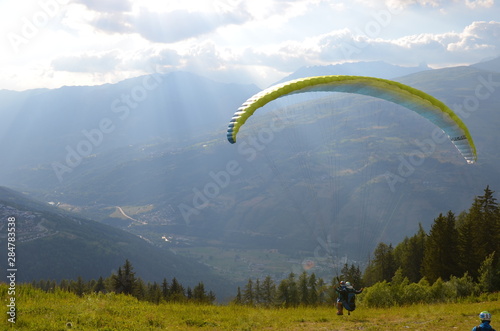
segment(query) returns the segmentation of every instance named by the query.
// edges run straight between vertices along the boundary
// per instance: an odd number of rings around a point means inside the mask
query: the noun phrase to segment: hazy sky
[[[322,65],[354,61],[383,60],[397,65],[415,66],[424,61],[433,68],[472,63],[500,55],[500,5],[494,0],[460,0],[452,1],[430,0],[289,0],[166,0],[162,1],[144,0],[0,0],[0,23],[2,27],[0,61],[0,89],[22,90],[41,87],[55,88],[64,85],[92,85],[117,82],[124,79],[148,73],[187,70],[219,81],[254,83],[263,88],[303,66]]]

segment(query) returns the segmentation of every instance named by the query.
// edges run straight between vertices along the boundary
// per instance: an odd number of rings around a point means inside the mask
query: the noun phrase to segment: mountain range
[[[249,275],[261,276],[272,272],[276,277],[291,270],[302,271],[304,261],[313,261],[312,271],[332,275],[345,262],[363,263],[379,241],[397,243],[417,230],[419,222],[427,229],[437,216],[450,210],[459,214],[488,184],[493,190],[500,186],[499,155],[495,137],[500,123],[498,108],[500,101],[500,59],[475,65],[437,69],[426,67],[402,68],[378,62],[301,69],[285,79],[322,74],[370,75],[396,80],[427,92],[449,105],[466,123],[476,143],[479,162],[468,166],[450,142],[433,140],[435,127],[411,111],[378,99],[349,95],[319,96],[313,100],[286,99],[252,117],[241,132],[240,141],[259,140],[251,149],[229,144],[225,137],[227,123],[238,106],[260,89],[256,85],[223,84],[185,72],[140,77],[115,84],[90,87],[66,87],[54,90],[2,91],[0,152],[4,156],[0,171],[0,184],[18,190],[78,217],[98,221],[104,233],[119,229],[183,256],[197,259],[221,274],[240,280]],[[276,269],[275,253],[283,257],[283,263]],[[236,265],[241,266],[240,275],[234,276]],[[49,246],[60,245],[46,239]]]
[[[33,280],[52,280],[59,281],[63,279],[76,280],[79,276],[87,280],[110,277],[128,259],[131,263],[137,276],[148,282],[161,283],[165,277],[169,283],[175,276],[184,286],[193,288],[202,280],[207,288],[221,295],[217,298],[223,300],[234,294],[235,286],[228,280],[215,275],[207,266],[178,255],[169,250],[156,247],[146,240],[122,230],[87,219],[53,206],[32,199],[23,194],[0,186],[0,216],[4,221],[0,225],[0,237],[5,243],[7,238],[7,219],[15,218],[15,241],[15,265],[7,266],[7,258],[4,262],[5,270],[16,267],[16,282],[29,282]]]

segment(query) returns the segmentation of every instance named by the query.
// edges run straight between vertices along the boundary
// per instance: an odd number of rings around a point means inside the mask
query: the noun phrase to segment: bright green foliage
[[[478,281],[480,290],[483,292],[492,292],[495,288],[495,281],[498,275],[493,265],[494,257],[495,253],[491,253],[483,262],[479,270],[479,276]]]
[[[372,285],[378,282],[385,281],[389,282],[399,267],[402,278],[406,277],[412,283],[416,283],[424,276],[431,284],[438,282],[432,293],[434,299],[439,299],[441,295],[454,298],[466,296],[479,290],[486,292],[500,291],[500,261],[496,252],[500,250],[500,229],[500,211],[493,192],[488,186],[484,191],[484,195],[475,198],[469,210],[460,214],[457,220],[450,210],[445,217],[442,213],[434,221],[428,236],[421,226],[417,234],[410,238],[406,238],[392,250],[390,245],[380,242],[374,253],[374,258],[365,269],[363,280],[366,285]],[[442,282],[449,280],[446,286],[452,287],[452,294],[437,288],[444,287]]]
[[[425,303],[429,304],[434,303],[453,302],[457,302],[465,298],[473,298],[479,295],[478,284],[467,274],[460,278],[452,276],[450,280],[446,282],[439,278],[431,285],[426,278],[422,278],[418,283],[410,283],[407,278],[403,278],[399,269],[391,282],[383,281],[375,284],[366,289],[363,293],[359,295],[359,301],[361,305],[369,307],[386,307],[409,305],[420,303]]]
[[[361,302],[369,307],[382,307],[384,308],[393,306],[399,304],[396,300],[397,296],[393,295],[393,291],[390,285],[387,281],[381,281],[383,282],[378,282],[366,289],[359,297],[359,302]]]

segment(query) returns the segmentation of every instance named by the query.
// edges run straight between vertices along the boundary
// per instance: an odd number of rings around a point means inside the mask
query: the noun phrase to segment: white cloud
[[[6,5],[0,2],[0,21],[7,24],[5,31],[23,36],[24,23],[43,13],[49,18],[18,47],[20,52],[14,53],[8,39],[0,39],[0,45],[4,51],[0,53],[0,88],[58,87],[62,85],[101,84],[156,71],[187,70],[209,77],[234,82],[247,82],[251,79],[260,86],[265,86],[304,66],[323,65],[343,62],[381,60],[401,65],[415,65],[425,60],[429,65],[440,66],[479,62],[482,58],[500,55],[500,24],[495,16],[499,5],[492,0],[376,0],[331,1],[327,0],[172,0],[160,2],[153,0],[112,0],[108,1],[88,0],[75,0],[63,5],[53,6],[49,16],[38,1],[25,2],[31,7],[18,5],[15,12],[8,12]],[[60,0],[43,0],[43,4]]]
[[[482,7],[489,8],[493,6],[494,4],[494,0],[466,0],[465,2],[467,7],[471,8],[473,9]]]
[[[130,11],[132,7],[132,2],[129,0],[108,0],[104,1],[100,0],[73,0],[73,2],[85,5],[89,9],[94,11],[106,13],[119,12],[123,12]]]
[[[206,34],[212,32],[219,27],[232,24],[240,24],[249,18],[245,12],[239,13],[224,13],[210,14],[194,11],[180,10],[164,13],[156,13],[143,9],[138,16],[131,19],[135,31],[148,40],[155,42],[172,43]]]
[[[54,59],[52,62],[52,68],[56,71],[78,72],[97,73],[103,73],[112,72],[120,65],[120,61],[117,50],[100,54],[96,54],[92,55],[88,54],[83,54],[76,56],[66,56]]]
[[[465,52],[469,51],[484,50],[500,51],[500,22],[475,22],[468,26],[460,35],[457,41],[448,45],[449,50],[457,52],[461,51]]]
[[[322,61],[332,61],[340,59],[345,61],[354,60],[370,60],[383,59],[391,63],[404,64],[414,64],[424,61],[435,64],[439,66],[448,65],[455,59],[468,59],[473,62],[477,59],[489,56],[498,56],[500,52],[500,22],[475,22],[465,28],[461,33],[425,34],[412,35],[392,40],[377,38],[370,38],[365,35],[356,35],[346,30],[336,31],[319,39],[320,52],[318,58]]]

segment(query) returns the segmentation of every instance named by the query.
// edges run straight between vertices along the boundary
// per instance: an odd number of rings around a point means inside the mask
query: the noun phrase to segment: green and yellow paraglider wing
[[[374,97],[396,103],[416,112],[433,123],[444,131],[468,163],[473,163],[477,160],[476,150],[473,140],[466,126],[452,110],[439,100],[422,91],[394,81],[370,77],[356,76],[317,76],[293,80],[270,87],[249,98],[235,113],[228,126],[227,135],[229,143],[235,143],[238,132],[247,119],[258,109],[268,103],[278,98],[297,93],[316,92],[340,92],[360,94]]]

